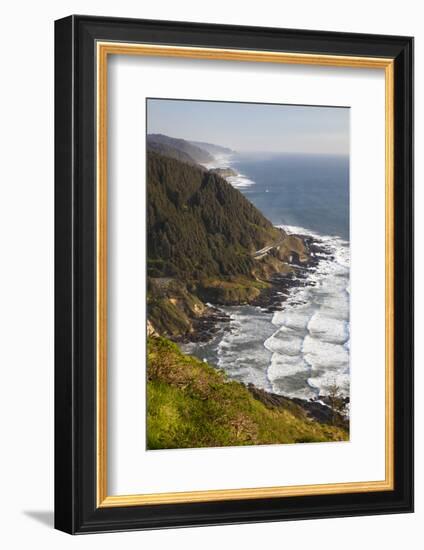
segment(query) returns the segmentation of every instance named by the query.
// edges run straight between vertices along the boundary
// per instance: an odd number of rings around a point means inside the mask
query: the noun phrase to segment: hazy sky
[[[201,101],[149,99],[147,105],[147,117],[148,133],[160,133],[189,140],[204,141],[225,146],[238,151],[313,153],[318,154],[349,154],[349,108],[320,107]]]

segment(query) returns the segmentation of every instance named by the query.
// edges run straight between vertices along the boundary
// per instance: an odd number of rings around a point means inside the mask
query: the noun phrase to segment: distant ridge
[[[186,140],[172,137],[161,134],[147,134],[147,148],[151,150],[176,159],[191,163],[208,163],[214,161],[214,156],[206,150],[199,147]],[[177,151],[181,154],[179,155],[175,152]]]
[[[240,275],[252,276],[251,272],[257,265],[252,256],[252,252],[281,239],[281,231],[273,226],[252,203],[230,184],[216,173],[201,170],[197,167],[187,165],[172,159],[150,152],[147,159],[148,191],[148,267],[149,275],[164,277],[178,277],[185,281],[207,277],[235,276]]]
[[[177,160],[181,162],[195,166],[200,167],[200,165],[187,153],[182,150],[176,148],[164,143],[151,140],[148,140],[147,145],[147,149],[149,153],[156,153],[172,159]]]
[[[194,141],[190,141],[190,143],[204,150],[213,155],[220,154],[232,154],[236,153],[232,149],[218,145],[209,143],[208,142]]]

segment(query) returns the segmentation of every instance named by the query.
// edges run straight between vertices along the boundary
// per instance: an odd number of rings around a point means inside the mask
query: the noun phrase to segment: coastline
[[[283,310],[285,301],[298,289],[314,283],[308,279],[308,271],[316,268],[322,259],[330,260],[334,259],[319,237],[305,232],[302,227],[296,228],[300,232],[292,232],[292,227],[280,225],[274,227],[284,231],[288,235],[302,239],[308,251],[308,259],[302,262],[295,258],[288,264],[291,269],[287,272],[274,273],[267,282],[269,287],[263,288],[257,297],[247,301],[246,304],[260,308],[264,311],[271,313]],[[208,310],[195,321],[195,330],[174,340],[181,343],[198,342],[205,342],[216,334],[216,324],[229,322],[229,316],[216,304],[208,303]],[[204,168],[212,172],[218,172],[220,176],[237,189],[253,185],[254,182],[233,168],[231,160],[235,154],[222,154],[215,157],[213,162],[201,163]]]
[[[348,432],[349,430],[349,417],[341,414],[331,408],[329,404],[325,402],[325,396],[320,396],[316,399],[312,400],[293,398],[283,395],[278,395],[258,388],[252,384],[248,384],[247,387],[253,397],[261,402],[266,406],[270,408],[286,408],[291,404],[299,406],[305,411],[308,417],[322,424],[333,425],[338,425]],[[346,404],[350,403],[347,400]]]
[[[264,313],[272,314],[284,310],[285,304],[288,299],[296,299],[296,295],[299,291],[315,284],[308,276],[310,271],[316,269],[321,261],[334,261],[334,257],[320,240],[309,235],[295,234],[306,240],[309,250],[313,253],[307,263],[296,265],[300,268],[294,273],[284,274],[277,274],[272,278],[271,287],[263,290],[258,298],[248,304],[237,306],[242,308],[252,306],[259,309]],[[327,396],[316,392],[315,396],[308,399],[292,396],[282,393],[277,394],[268,389],[264,389],[250,382],[247,383],[237,380],[245,385],[253,397],[269,408],[286,408],[291,403],[299,406],[304,410],[308,417],[320,423],[330,425],[337,425],[349,432],[349,414],[344,415],[334,411],[329,405]],[[175,340],[179,345],[183,353],[190,356],[194,355],[200,358],[191,348],[190,344],[205,344],[209,342],[219,334],[231,333],[231,314],[223,310],[221,305],[207,304],[209,312],[204,316],[199,318],[196,330]],[[345,404],[349,407],[349,396],[343,396]],[[211,364],[218,370],[223,369],[218,365]],[[232,306],[227,306],[228,310]]]
[[[328,244],[329,237],[324,237],[299,227],[277,226],[283,229],[289,234],[301,238],[307,247],[309,252],[308,262],[292,262],[292,272],[274,274],[269,281],[270,286],[262,290],[259,296],[248,303],[263,312],[273,314],[284,311],[287,301],[291,306],[296,305],[296,295],[300,299],[301,291],[316,284],[315,278],[310,276],[313,272],[318,271],[320,263],[327,263],[336,262],[335,252]],[[236,378],[254,391],[256,397],[265,402],[270,400],[277,404],[279,399],[285,399],[296,403],[307,411],[308,415],[320,422],[327,422],[332,410],[328,404],[328,397],[325,393],[321,394],[319,387],[309,386],[314,395],[307,397],[296,397],[281,392],[275,393],[272,389],[258,386],[251,382],[246,382]],[[212,306],[213,310],[223,312],[223,318],[213,312],[205,325],[207,329],[204,334],[199,333],[191,335],[181,341],[183,348],[192,347],[184,345],[190,342],[204,343],[213,338],[221,331],[222,338],[225,334],[231,334],[231,314],[225,312],[218,306]],[[255,184],[241,173],[230,175],[225,178],[230,184],[237,188],[249,186]],[[348,430],[349,418],[349,390],[343,392],[343,399],[347,409],[345,415],[338,415],[338,422]],[[234,171],[230,156],[225,156],[208,168],[214,170],[218,169]],[[215,368],[223,368],[218,363]],[[340,238],[341,243],[348,244]],[[310,366],[311,373],[315,370]],[[187,353],[194,353],[193,349]]]
[[[274,224],[267,241],[250,250],[250,273],[233,277],[214,276],[185,283],[166,276],[151,279],[152,295],[161,301],[159,315],[155,316],[152,303],[153,326],[149,326],[149,336],[163,335],[178,344],[181,351],[188,360],[195,358],[228,376],[229,380],[242,384],[254,398],[268,408],[284,409],[290,404],[301,408],[305,415],[317,422],[332,425],[336,423],[348,432],[349,381],[339,388],[343,393],[341,403],[346,414],[338,414],[328,401],[328,390],[331,380],[324,380],[327,387],[322,385],[322,376],[334,376],[334,384],[347,379],[345,373],[339,371],[344,359],[343,354],[348,357],[348,338],[339,345],[340,333],[339,322],[330,311],[330,318],[320,318],[315,301],[326,280],[334,280],[332,272],[339,261],[339,243],[347,247],[348,243],[337,237],[326,236],[300,227]],[[212,163],[203,164],[202,168],[215,174],[243,194],[243,188],[256,186],[256,194],[269,191],[233,168],[231,155],[221,155]],[[162,319],[166,322],[160,326],[154,322]],[[264,217],[268,210],[258,210]],[[337,303],[334,307],[337,314]]]
[[[273,274],[269,280],[265,281],[269,286],[261,290],[259,295],[243,304],[237,304],[240,306],[247,305],[259,308],[264,312],[271,313],[283,310],[286,300],[295,295],[296,290],[315,284],[308,277],[308,271],[316,268],[322,259],[332,260],[331,255],[322,245],[319,241],[310,236],[294,234],[289,234],[303,239],[311,256],[304,262],[293,261],[289,266],[293,269],[285,273],[283,272]],[[207,310],[194,320],[194,330],[173,339],[178,343],[208,342],[218,331],[217,324],[230,322],[230,315],[223,311],[222,307],[230,307],[234,304],[226,304],[220,305],[207,302]]]
[[[222,369],[218,369],[194,357],[181,353],[177,345],[162,337],[148,338],[147,403],[147,446],[149,450],[232,446],[313,443],[336,441],[341,442],[349,440],[348,424],[339,417],[334,409],[328,410],[320,404],[305,404],[298,401],[270,394],[230,379]]]

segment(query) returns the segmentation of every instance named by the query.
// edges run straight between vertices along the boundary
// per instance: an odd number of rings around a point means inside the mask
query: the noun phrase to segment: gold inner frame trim
[[[97,63],[97,213],[97,337],[96,346],[97,376],[97,507],[138,506],[152,504],[164,504],[281,497],[385,491],[394,490],[394,136],[394,60],[389,58],[360,57],[227,49],[169,46],[146,44],[98,41],[96,45]],[[385,225],[385,420],[385,480],[373,481],[234,489],[109,496],[107,490],[107,63],[109,55],[129,55],[256,62],[359,68],[384,69],[385,73]]]

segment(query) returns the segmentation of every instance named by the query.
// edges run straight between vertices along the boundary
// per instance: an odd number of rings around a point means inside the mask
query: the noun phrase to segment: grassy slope
[[[164,338],[150,338],[148,344],[148,416],[148,449],[232,446],[240,445],[330,441],[347,440],[347,433],[340,428],[321,424],[307,418],[302,408],[291,402],[287,409],[277,408],[269,408],[254,398],[245,386],[237,382],[228,380],[223,373],[193,357],[183,355],[175,344]]]

